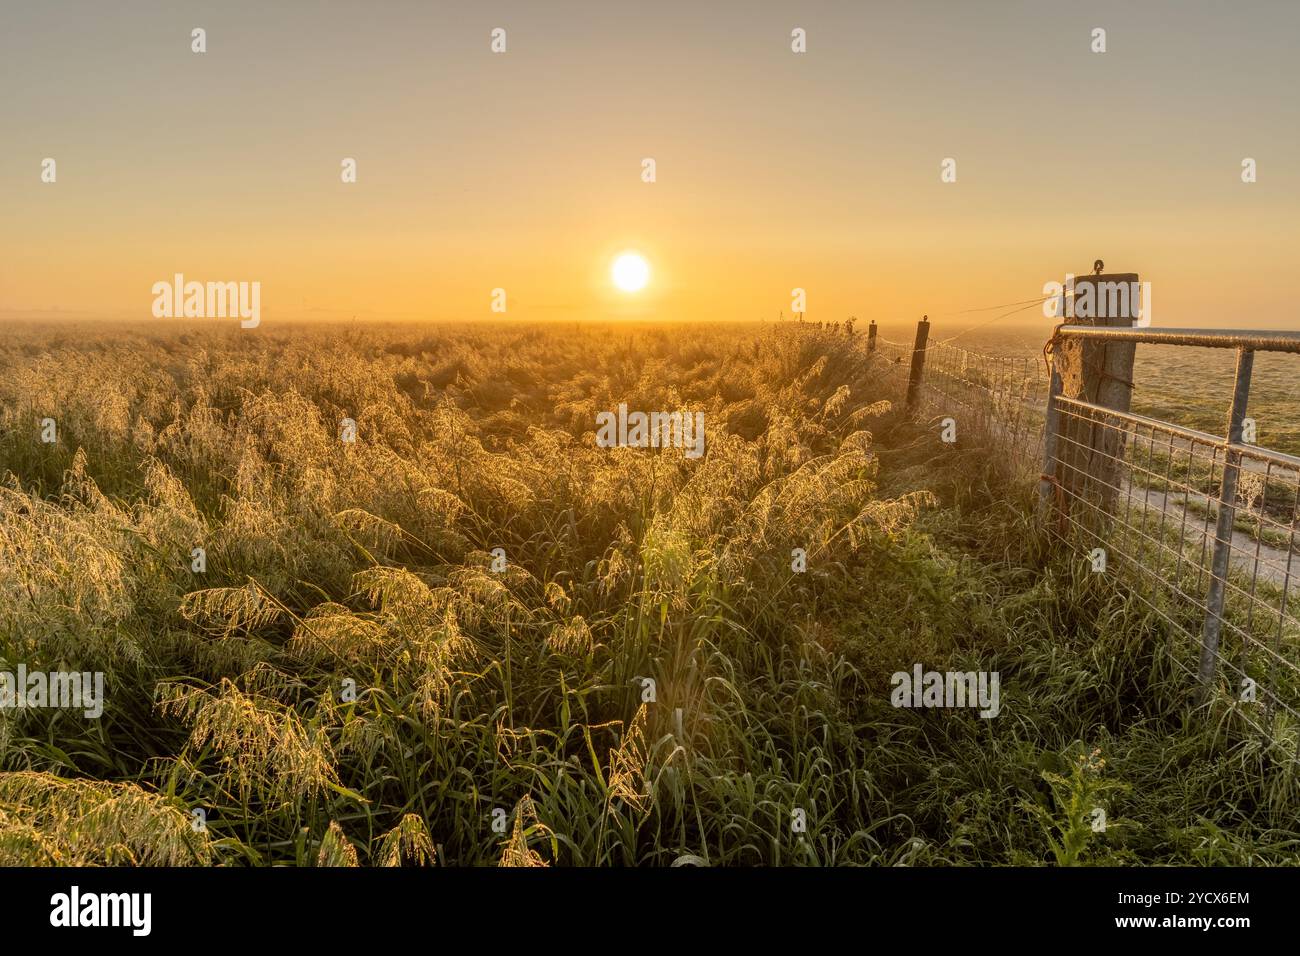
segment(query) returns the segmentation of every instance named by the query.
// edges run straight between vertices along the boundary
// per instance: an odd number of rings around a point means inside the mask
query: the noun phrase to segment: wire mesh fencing
[[[992,355],[935,341],[907,344],[875,337],[873,355],[881,371],[880,388],[895,402],[908,404],[916,414],[937,419],[952,418],[958,440],[986,446],[994,444],[1006,453],[1006,461],[1019,468],[1038,468],[1042,456],[1044,412],[1048,387],[1047,361],[1040,355]]]
[[[1042,457],[1045,405],[1048,388],[1047,365],[1042,357],[988,355],[964,348],[935,343],[927,346],[924,367],[924,385],[921,392],[928,410],[953,418],[959,430],[972,431],[979,439],[1002,449],[1010,462],[1017,466],[1031,465],[1036,468]]]
[[[1196,683],[1198,701],[1215,699],[1276,741],[1287,741],[1294,752],[1300,721],[1300,458],[1242,441],[1254,349],[1300,352],[1300,339],[1286,333],[1199,333],[1178,344],[1238,347],[1237,377],[1225,435],[1219,436],[1059,393],[1060,377],[1053,377],[1046,432],[1043,488],[1057,532],[1069,543],[1086,542],[1095,572],[1118,568],[1128,591],[1166,624],[1171,661]],[[1083,330],[1075,334],[1113,341],[1166,341],[1179,333],[1130,329],[1122,332]]]
[[[1300,746],[1300,458],[1241,440],[1255,349],[1300,354],[1300,334],[1063,326],[1056,333],[1103,344],[1117,341],[1131,351],[1138,342],[1236,349],[1240,358],[1226,433],[1221,436],[1134,413],[1086,399],[1087,388],[1072,397],[1061,393],[1061,365],[1067,359],[1050,348],[1040,356],[997,356],[929,340],[925,321],[913,345],[872,337],[869,346],[881,372],[881,390],[922,417],[952,417],[967,440],[1003,451],[1010,462],[1039,469],[1047,522],[1064,547],[1075,549],[1099,572],[1116,573],[1129,593],[1165,625],[1169,656],[1202,701],[1214,696],[1272,739]],[[1076,385],[1094,376],[1116,380],[1108,370],[1075,367]]]
[[[1293,729],[1300,714],[1300,542],[1297,538],[1300,459],[1266,449],[1239,445],[1209,434],[1067,398],[1058,398],[1060,430],[1047,471],[1055,470],[1056,513],[1060,531],[1095,545],[1093,568],[1101,572],[1120,566],[1132,593],[1163,620],[1182,641],[1174,643],[1172,660],[1190,677],[1213,682],[1228,697],[1240,703],[1242,716],[1275,736]]]

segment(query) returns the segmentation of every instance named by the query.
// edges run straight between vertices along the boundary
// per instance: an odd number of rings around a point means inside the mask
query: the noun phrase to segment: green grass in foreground
[[[807,328],[475,327],[196,332],[15,333],[0,354],[0,657],[6,668],[105,670],[109,704],[98,722],[64,711],[0,711],[0,863],[452,864],[1291,864],[1300,848],[1294,745],[1262,743],[1223,702],[1196,714],[1157,616],[1070,557],[1053,556],[1031,517],[1033,483],[1008,477],[995,455],[938,440],[882,405],[879,374],[845,333]],[[595,414],[624,402],[641,409],[705,411],[709,454],[595,447]],[[1001,714],[892,708],[889,675],[919,663],[927,669],[999,671]],[[56,418],[60,442],[39,444],[39,419]],[[338,442],[340,418],[358,421],[357,444]],[[207,572],[190,572],[192,548],[206,548]],[[807,550],[808,572],[791,573],[793,548]],[[1097,806],[1107,813],[1104,834],[1087,824]],[[492,549],[505,549],[507,570],[492,572]]]

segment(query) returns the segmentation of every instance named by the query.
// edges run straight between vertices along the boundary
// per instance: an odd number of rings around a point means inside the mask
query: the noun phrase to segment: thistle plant
[[[1081,745],[1067,756],[1068,774],[1064,775],[1044,770],[1040,777],[1048,784],[1054,805],[1054,810],[1036,802],[1026,801],[1021,802],[1040,822],[1057,866],[1075,866],[1081,864],[1097,832],[1105,832],[1122,824],[1106,820],[1106,796],[1111,793],[1128,791],[1128,784],[1101,778],[1107,764],[1099,748],[1088,749]],[[1104,821],[1102,831],[1098,831],[1098,821]]]

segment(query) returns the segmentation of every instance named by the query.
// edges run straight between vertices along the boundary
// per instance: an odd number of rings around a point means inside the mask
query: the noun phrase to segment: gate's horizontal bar
[[[1185,328],[1111,327],[1083,325],[1063,325],[1057,330],[1059,334],[1085,338],[1110,339],[1145,343],[1218,348],[1245,348],[1257,351],[1270,351],[1300,354],[1300,332],[1260,330],[1230,330]]]

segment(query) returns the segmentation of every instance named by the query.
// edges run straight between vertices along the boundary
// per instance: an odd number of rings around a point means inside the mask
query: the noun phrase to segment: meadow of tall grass
[[[1293,744],[1258,739],[1226,710],[1192,711],[1184,679],[1153,610],[1054,551],[1033,517],[1034,484],[978,443],[941,444],[933,428],[891,406],[880,368],[846,330],[803,326],[478,325],[239,328],[161,323],[156,326],[13,326],[0,347],[0,669],[103,671],[108,699],[100,720],[65,710],[0,709],[0,863],[33,865],[154,864],[346,865],[1287,864],[1300,852],[1300,799]],[[595,416],[623,402],[634,408],[704,410],[708,453],[596,446]],[[1000,715],[891,707],[890,674],[924,667],[1001,673]],[[1106,809],[1105,831],[1085,825],[1096,806]],[[339,439],[342,419],[356,421],[356,442]],[[792,571],[793,550],[807,552],[807,571]],[[43,420],[56,422],[57,440],[41,441]]]

